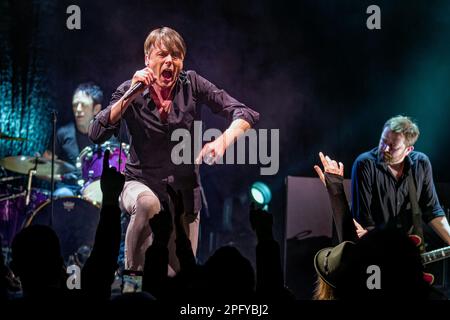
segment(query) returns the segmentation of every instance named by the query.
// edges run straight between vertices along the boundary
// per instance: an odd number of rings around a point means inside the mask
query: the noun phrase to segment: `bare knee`
[[[160,204],[159,200],[153,193],[149,192],[143,192],[138,196],[136,204],[136,213],[139,215],[145,215],[147,219],[151,218],[160,211]]]

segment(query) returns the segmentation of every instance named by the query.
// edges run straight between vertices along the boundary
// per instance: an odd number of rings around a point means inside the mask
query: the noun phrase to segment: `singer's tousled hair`
[[[171,54],[175,54],[181,56],[182,60],[186,55],[186,46],[184,41],[180,34],[176,31],[168,27],[163,27],[152,30],[147,37],[144,44],[144,52],[146,55],[151,53],[155,45],[163,44],[167,48]]]

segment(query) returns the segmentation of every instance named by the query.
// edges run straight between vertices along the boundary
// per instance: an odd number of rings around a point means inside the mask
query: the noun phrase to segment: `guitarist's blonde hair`
[[[322,280],[322,279],[318,274],[315,288],[313,298],[313,300],[336,300],[335,289]]]

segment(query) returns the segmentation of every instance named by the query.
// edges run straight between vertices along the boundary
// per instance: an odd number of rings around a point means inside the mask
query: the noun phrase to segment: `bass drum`
[[[53,221],[51,224],[51,204],[50,200],[47,201],[38,208],[35,211],[27,222],[26,226],[39,224],[51,226],[59,238],[61,247],[61,253],[66,263],[70,256],[75,256],[81,251],[85,251],[87,246],[91,250],[94,243],[95,235],[100,216],[100,208],[90,201],[77,197],[62,197],[54,200]]]

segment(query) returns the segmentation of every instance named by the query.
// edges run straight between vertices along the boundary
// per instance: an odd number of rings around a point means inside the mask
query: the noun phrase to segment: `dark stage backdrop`
[[[259,176],[258,166],[221,166],[202,169],[203,182],[210,210],[202,217],[204,230],[212,230],[202,234],[203,242],[210,241],[206,253],[219,242],[226,242],[235,225],[245,226],[241,238],[245,242],[248,226],[245,204],[248,187],[254,180],[262,180],[271,186],[274,196],[271,206],[279,237],[283,226],[284,179],[287,175],[314,176],[313,165],[318,162],[317,152],[324,151],[345,164],[347,178],[355,156],[377,145],[382,124],[389,116],[405,114],[416,118],[423,132],[415,148],[428,154],[433,164],[435,180],[443,182],[450,182],[448,166],[450,139],[447,122],[450,118],[450,1],[375,1],[381,8],[381,30],[367,30],[366,25],[366,9],[373,1],[336,0],[332,1],[303,0],[295,1],[253,0],[177,1],[160,0],[146,1],[90,1],[1,0],[1,76],[0,92],[1,130],[5,134],[25,136],[32,139],[27,146],[1,141],[1,156],[42,152],[50,134],[49,111],[54,108],[59,111],[58,126],[71,120],[71,96],[76,84],[92,79],[101,85],[108,100],[114,89],[143,66],[143,42],[150,29],[164,25],[173,27],[183,35],[188,47],[185,68],[195,70],[262,114],[258,128],[280,129],[280,170],[276,176]],[[66,7],[76,3],[81,9],[81,30],[67,30],[66,25]],[[207,127],[225,128],[226,122],[207,113]]]

